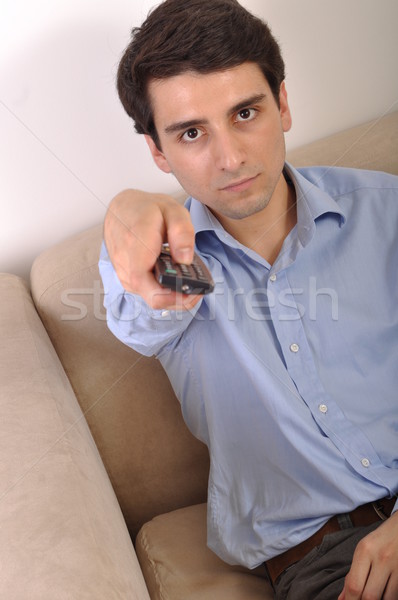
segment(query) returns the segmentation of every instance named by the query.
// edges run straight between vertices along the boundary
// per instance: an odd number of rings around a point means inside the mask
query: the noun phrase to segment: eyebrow
[[[166,134],[170,134],[196,127],[200,125],[205,125],[209,123],[208,119],[204,118],[196,118],[190,120],[182,121],[174,123],[165,127],[164,131]],[[229,109],[228,114],[230,116],[242,109],[247,107],[250,105],[261,103],[266,97],[266,94],[262,93],[261,94],[257,94],[245,99],[244,99]]]

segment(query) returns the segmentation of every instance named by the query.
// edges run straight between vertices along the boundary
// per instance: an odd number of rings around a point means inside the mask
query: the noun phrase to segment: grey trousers
[[[377,528],[382,523],[379,521],[367,527],[348,527],[332,534],[326,535],[320,545],[316,547],[300,561],[287,569],[278,579],[275,586],[275,600],[336,600],[344,587],[344,579],[350,569],[354,551],[359,541],[369,533]]]

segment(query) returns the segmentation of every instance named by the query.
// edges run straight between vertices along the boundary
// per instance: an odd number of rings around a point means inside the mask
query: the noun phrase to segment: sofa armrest
[[[14,276],[2,274],[0,278],[1,309],[0,314],[0,407],[0,597],[9,600],[55,600],[89,600],[149,600],[147,589],[117,501],[85,420],[68,380],[35,309],[26,283]],[[100,405],[93,405],[90,410],[101,410]]]

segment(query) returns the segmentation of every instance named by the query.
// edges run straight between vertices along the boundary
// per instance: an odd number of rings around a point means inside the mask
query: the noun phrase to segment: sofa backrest
[[[103,306],[103,293],[97,265],[102,237],[102,225],[80,234],[42,253],[33,264],[31,275],[31,288],[36,306],[74,390],[93,435],[117,496],[131,534],[134,536],[142,524],[157,514],[206,500],[209,463],[207,448],[190,434],[183,421],[179,404],[164,372],[156,359],[143,357],[118,341],[107,328]]]
[[[364,169],[384,171],[398,175],[398,111],[387,113],[371,121],[311,143],[289,152],[288,160],[297,166],[321,165],[342,166]]]
[[[87,420],[115,490],[131,534],[135,535],[142,524],[156,515],[184,506],[205,501],[206,497],[209,462],[207,449],[190,434],[183,422],[179,404],[157,359],[142,357],[121,343],[108,331],[102,306],[102,288],[97,265],[102,235],[102,225],[80,234],[41,254],[34,263],[31,275],[32,294],[39,313],[72,385]],[[378,120],[330,137],[289,153],[288,159],[297,166],[308,164],[341,165],[383,170],[398,174],[397,134],[398,130],[398,112]]]

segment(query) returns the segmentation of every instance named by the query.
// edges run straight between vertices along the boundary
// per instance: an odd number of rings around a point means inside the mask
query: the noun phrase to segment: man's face
[[[157,166],[165,172],[172,172],[186,192],[208,206],[221,222],[230,219],[244,219],[264,210],[273,196],[278,196],[285,157],[284,133],[290,129],[291,119],[284,86],[281,87],[279,108],[260,68],[255,63],[244,63],[238,67],[205,75],[189,72],[162,80],[150,81],[149,88],[156,128],[160,139],[161,152],[155,145],[152,139],[145,136]]]

